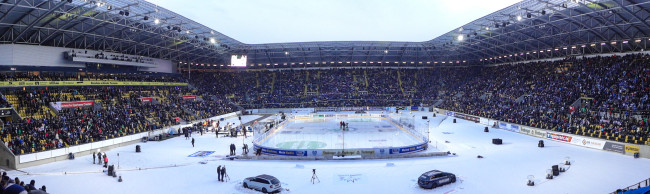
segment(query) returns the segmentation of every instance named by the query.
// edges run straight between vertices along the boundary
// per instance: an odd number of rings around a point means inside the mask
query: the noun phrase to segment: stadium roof
[[[83,49],[101,50],[175,60],[190,60],[221,63],[230,48],[236,47],[242,43],[205,26],[168,10],[143,0],[5,0],[0,3],[0,43],[7,44],[28,44]]]
[[[142,0],[4,0],[0,4],[0,43],[28,44],[83,49],[103,50],[180,61],[213,64],[228,64],[230,54],[246,54],[250,65],[260,66],[309,65],[376,65],[405,66],[444,65],[489,64],[586,54],[630,51],[645,49],[649,38],[650,26],[646,21],[650,16],[648,0],[525,0],[459,27],[431,40],[422,42],[388,42],[374,41],[314,42],[259,44],[245,44],[173,12]]]

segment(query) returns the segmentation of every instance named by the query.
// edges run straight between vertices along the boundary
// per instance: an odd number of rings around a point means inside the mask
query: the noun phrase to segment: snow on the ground
[[[137,143],[142,146],[142,153],[135,153],[135,144],[107,151],[109,162],[117,167],[119,154],[119,167],[117,174],[123,178],[123,183],[100,172],[104,169],[92,163],[92,155],[78,157],[74,160],[62,161],[8,172],[11,177],[17,176],[24,181],[35,180],[38,187],[45,184],[50,193],[242,193],[259,193],[242,187],[241,182],[244,178],[261,174],[269,174],[278,178],[286,190],[281,193],[608,193],[650,177],[650,159],[636,159],[625,155],[545,140],[545,148],[537,148],[538,138],[492,128],[488,134],[483,131],[484,126],[459,119],[455,125],[450,118],[438,125],[432,125],[430,130],[432,141],[458,155],[447,157],[339,161],[267,161],[223,160],[231,143],[237,144],[237,153],[241,153],[241,143],[251,144],[251,138],[216,138],[212,132],[201,136],[197,133],[192,134],[196,141],[194,147],[183,136],[160,142]],[[459,177],[456,183],[430,190],[419,189],[416,180],[422,173],[434,169],[455,173]],[[562,162],[568,155],[573,162],[569,170],[552,180],[543,179],[546,172],[553,165]],[[230,182],[217,182],[216,169],[218,165],[226,165]],[[207,157],[187,157],[197,151],[216,151]],[[526,185],[527,175],[534,175],[538,183],[532,187]],[[312,169],[316,169],[320,183],[311,184]],[[490,140],[497,137],[504,140],[504,145],[493,145]],[[242,116],[243,122],[254,120],[257,116]],[[442,120],[444,116],[433,117],[431,123]],[[230,118],[228,122],[235,122],[237,118]],[[483,155],[481,160],[476,155]]]

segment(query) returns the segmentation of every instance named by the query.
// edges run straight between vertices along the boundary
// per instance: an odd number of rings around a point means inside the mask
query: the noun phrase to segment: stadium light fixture
[[[213,44],[217,43],[215,42],[217,41],[213,38],[210,38],[210,42]]]
[[[485,27],[485,30],[489,30],[489,27]]]
[[[155,25],[160,24],[160,20],[156,18],[155,20],[154,18],[154,24],[157,24]]]
[[[521,21],[522,19],[523,18],[519,15],[516,17],[517,21]]]
[[[285,51],[285,53],[283,54],[288,55],[289,53]]]
[[[384,50],[384,53],[387,54],[388,52],[388,50]]]
[[[635,43],[640,43],[642,41],[640,40],[635,40]]]
[[[573,49],[574,49],[577,47],[575,46],[570,47]]]
[[[461,33],[459,36],[458,34],[457,40],[459,41],[463,41],[464,37]]]
[[[614,41],[610,43],[613,45],[616,45],[617,43],[618,42]]]
[[[622,42],[623,44],[627,44],[629,42],[627,40]]]

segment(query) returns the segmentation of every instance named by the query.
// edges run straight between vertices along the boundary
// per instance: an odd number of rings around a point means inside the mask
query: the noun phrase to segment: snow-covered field
[[[160,142],[139,143],[142,147],[142,153],[135,153],[135,145],[109,150],[109,162],[117,167],[119,154],[119,166],[118,173],[123,179],[123,183],[101,172],[104,168],[92,163],[92,155],[78,157],[74,160],[63,161],[9,172],[10,177],[17,177],[26,182],[34,178],[38,188],[45,183],[50,193],[186,193],[258,193],[241,187],[241,181],[246,177],[267,174],[277,177],[285,189],[282,193],[562,193],[608,193],[650,177],[650,160],[633,158],[625,155],[586,148],[545,140],[546,148],[537,148],[538,138],[491,128],[490,133],[484,133],[481,125],[458,119],[458,123],[452,123],[452,119],[447,119],[437,126],[444,116],[432,118],[431,138],[447,150],[457,154],[457,156],[424,158],[338,161],[267,161],[223,160],[228,153],[228,147],[232,142],[237,145],[237,153],[241,153],[241,143],[251,144],[251,138],[216,138],[214,134],[192,135],[196,139],[195,148],[183,136]],[[416,182],[417,177],[424,172],[434,169],[455,173],[460,179],[455,183],[431,190],[420,189]],[[553,165],[562,162],[568,155],[572,162],[569,170],[552,180],[544,179],[545,172]],[[218,165],[226,165],[230,182],[217,182],[216,169]],[[525,186],[527,175],[534,175],[537,180],[536,187]],[[199,151],[216,151],[205,157],[187,157]],[[316,169],[320,183],[311,184],[312,169]],[[504,145],[492,145],[490,139],[499,137],[504,140]],[[250,115],[242,117],[243,123],[258,117]],[[228,122],[236,122],[235,117]],[[485,156],[480,160],[477,155]]]
[[[373,118],[347,118],[343,119],[327,118],[309,118],[311,119],[292,120],[287,123],[276,132],[263,141],[260,145],[273,148],[294,149],[338,149],[392,147],[401,147],[418,144],[422,141],[401,130],[395,125],[385,119]],[[339,124],[340,120],[349,124],[347,131],[342,131]]]

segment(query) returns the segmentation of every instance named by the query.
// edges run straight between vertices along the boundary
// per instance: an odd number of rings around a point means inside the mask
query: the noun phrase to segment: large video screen
[[[247,63],[247,56],[245,55],[232,55],[231,58],[231,66],[240,67],[246,67]]]

